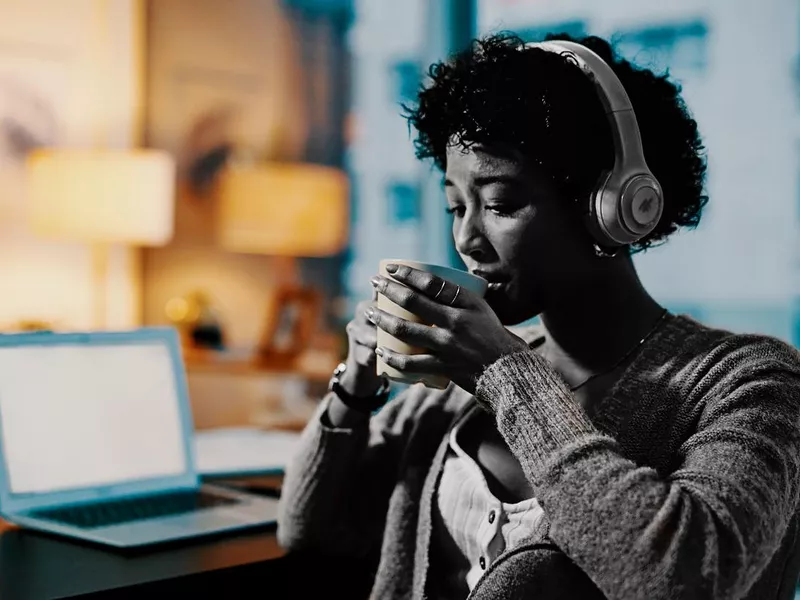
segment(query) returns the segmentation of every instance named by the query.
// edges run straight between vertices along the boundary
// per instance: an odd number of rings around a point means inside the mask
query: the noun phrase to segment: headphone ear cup
[[[645,173],[628,178],[622,187],[619,215],[624,228],[631,236],[635,236],[637,241],[650,234],[656,227],[663,213],[664,202],[663,197],[663,192],[657,180],[651,174]]]
[[[603,174],[599,184],[590,197],[587,227],[598,245],[605,248],[616,248],[635,243],[653,231],[657,225],[663,211],[663,193],[656,179],[648,173],[639,173],[621,180],[611,171]]]
[[[613,171],[603,171],[598,179],[598,183],[589,195],[588,202],[588,206],[585,212],[585,223],[588,231],[595,242],[602,247],[614,247],[619,245],[613,238],[609,236],[603,216],[607,209],[609,203],[614,204],[617,202],[617,197],[609,197],[610,192],[608,188],[609,182],[613,174]],[[617,211],[615,206],[611,208],[616,215]]]

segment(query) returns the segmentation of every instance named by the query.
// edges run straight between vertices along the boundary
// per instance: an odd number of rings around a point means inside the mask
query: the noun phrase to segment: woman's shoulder
[[[724,355],[730,360],[753,364],[766,360],[784,360],[789,367],[800,367],[800,352],[793,346],[779,338],[764,334],[736,332],[704,324],[688,315],[670,313],[661,330],[652,343],[651,353],[658,363],[660,358],[667,363],[672,357],[695,362],[704,358],[720,358]],[[507,328],[533,347],[543,340],[545,333],[544,327],[538,322]]]
[[[693,373],[714,379],[750,378],[754,376],[781,373],[800,378],[800,353],[795,347],[780,339],[766,334],[734,332],[726,329],[706,325],[686,315],[675,315],[666,326],[654,350],[662,355],[664,364],[672,363],[685,374]]]
[[[781,359],[792,365],[800,365],[800,353],[796,348],[785,341],[767,334],[743,332],[736,332],[721,328],[706,325],[686,315],[676,315],[673,320],[675,324],[675,329],[683,333],[682,345],[687,351],[701,354],[734,355],[740,360],[747,362],[763,360]]]

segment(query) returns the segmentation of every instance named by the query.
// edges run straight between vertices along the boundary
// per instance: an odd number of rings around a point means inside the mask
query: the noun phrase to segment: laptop
[[[201,484],[194,459],[193,426],[177,332],[170,328],[146,328],[127,332],[69,333],[31,333],[0,335],[0,514],[4,519],[24,527],[121,548],[129,548],[272,524],[277,516],[277,499]]]

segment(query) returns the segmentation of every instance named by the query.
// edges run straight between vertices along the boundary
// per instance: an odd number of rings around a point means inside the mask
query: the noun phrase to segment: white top
[[[534,497],[514,504],[501,502],[492,495],[481,468],[459,445],[458,435],[478,407],[465,415],[454,427],[450,435],[448,456],[446,457],[433,511],[432,566],[433,587],[441,597],[465,597],[485,571],[506,547],[512,546],[533,532],[545,512]]]

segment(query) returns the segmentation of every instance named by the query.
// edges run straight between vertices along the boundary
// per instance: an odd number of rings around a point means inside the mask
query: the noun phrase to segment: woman
[[[485,299],[402,265],[389,278],[373,277],[375,289],[437,327],[415,325],[365,304],[348,327],[350,352],[317,416],[305,430],[302,450],[286,473],[278,536],[288,549],[312,549],[379,561],[371,594],[376,598],[716,598],[792,598],[798,568],[793,563],[800,481],[800,359],[794,349],[772,338],[719,331],[665,310],[643,288],[629,255],[662,242],[681,226],[696,226],[706,199],[702,194],[705,166],[699,134],[673,83],[614,56],[609,44],[595,37],[577,40],[604,59],[627,91],[638,119],[646,161],[664,191],[663,213],[652,231],[626,248],[602,247],[584,226],[585,199],[615,159],[611,130],[596,89],[574,61],[559,53],[526,46],[514,36],[491,36],[430,71],[432,80],[408,115],[418,132],[417,155],[433,159],[443,171],[456,248],[468,268],[491,282]],[[385,397],[375,371],[375,354],[397,369],[446,375],[453,383],[441,392],[415,384],[372,416]],[[429,352],[406,357],[376,346],[376,326]],[[542,325],[513,331],[506,328],[537,315]]]

